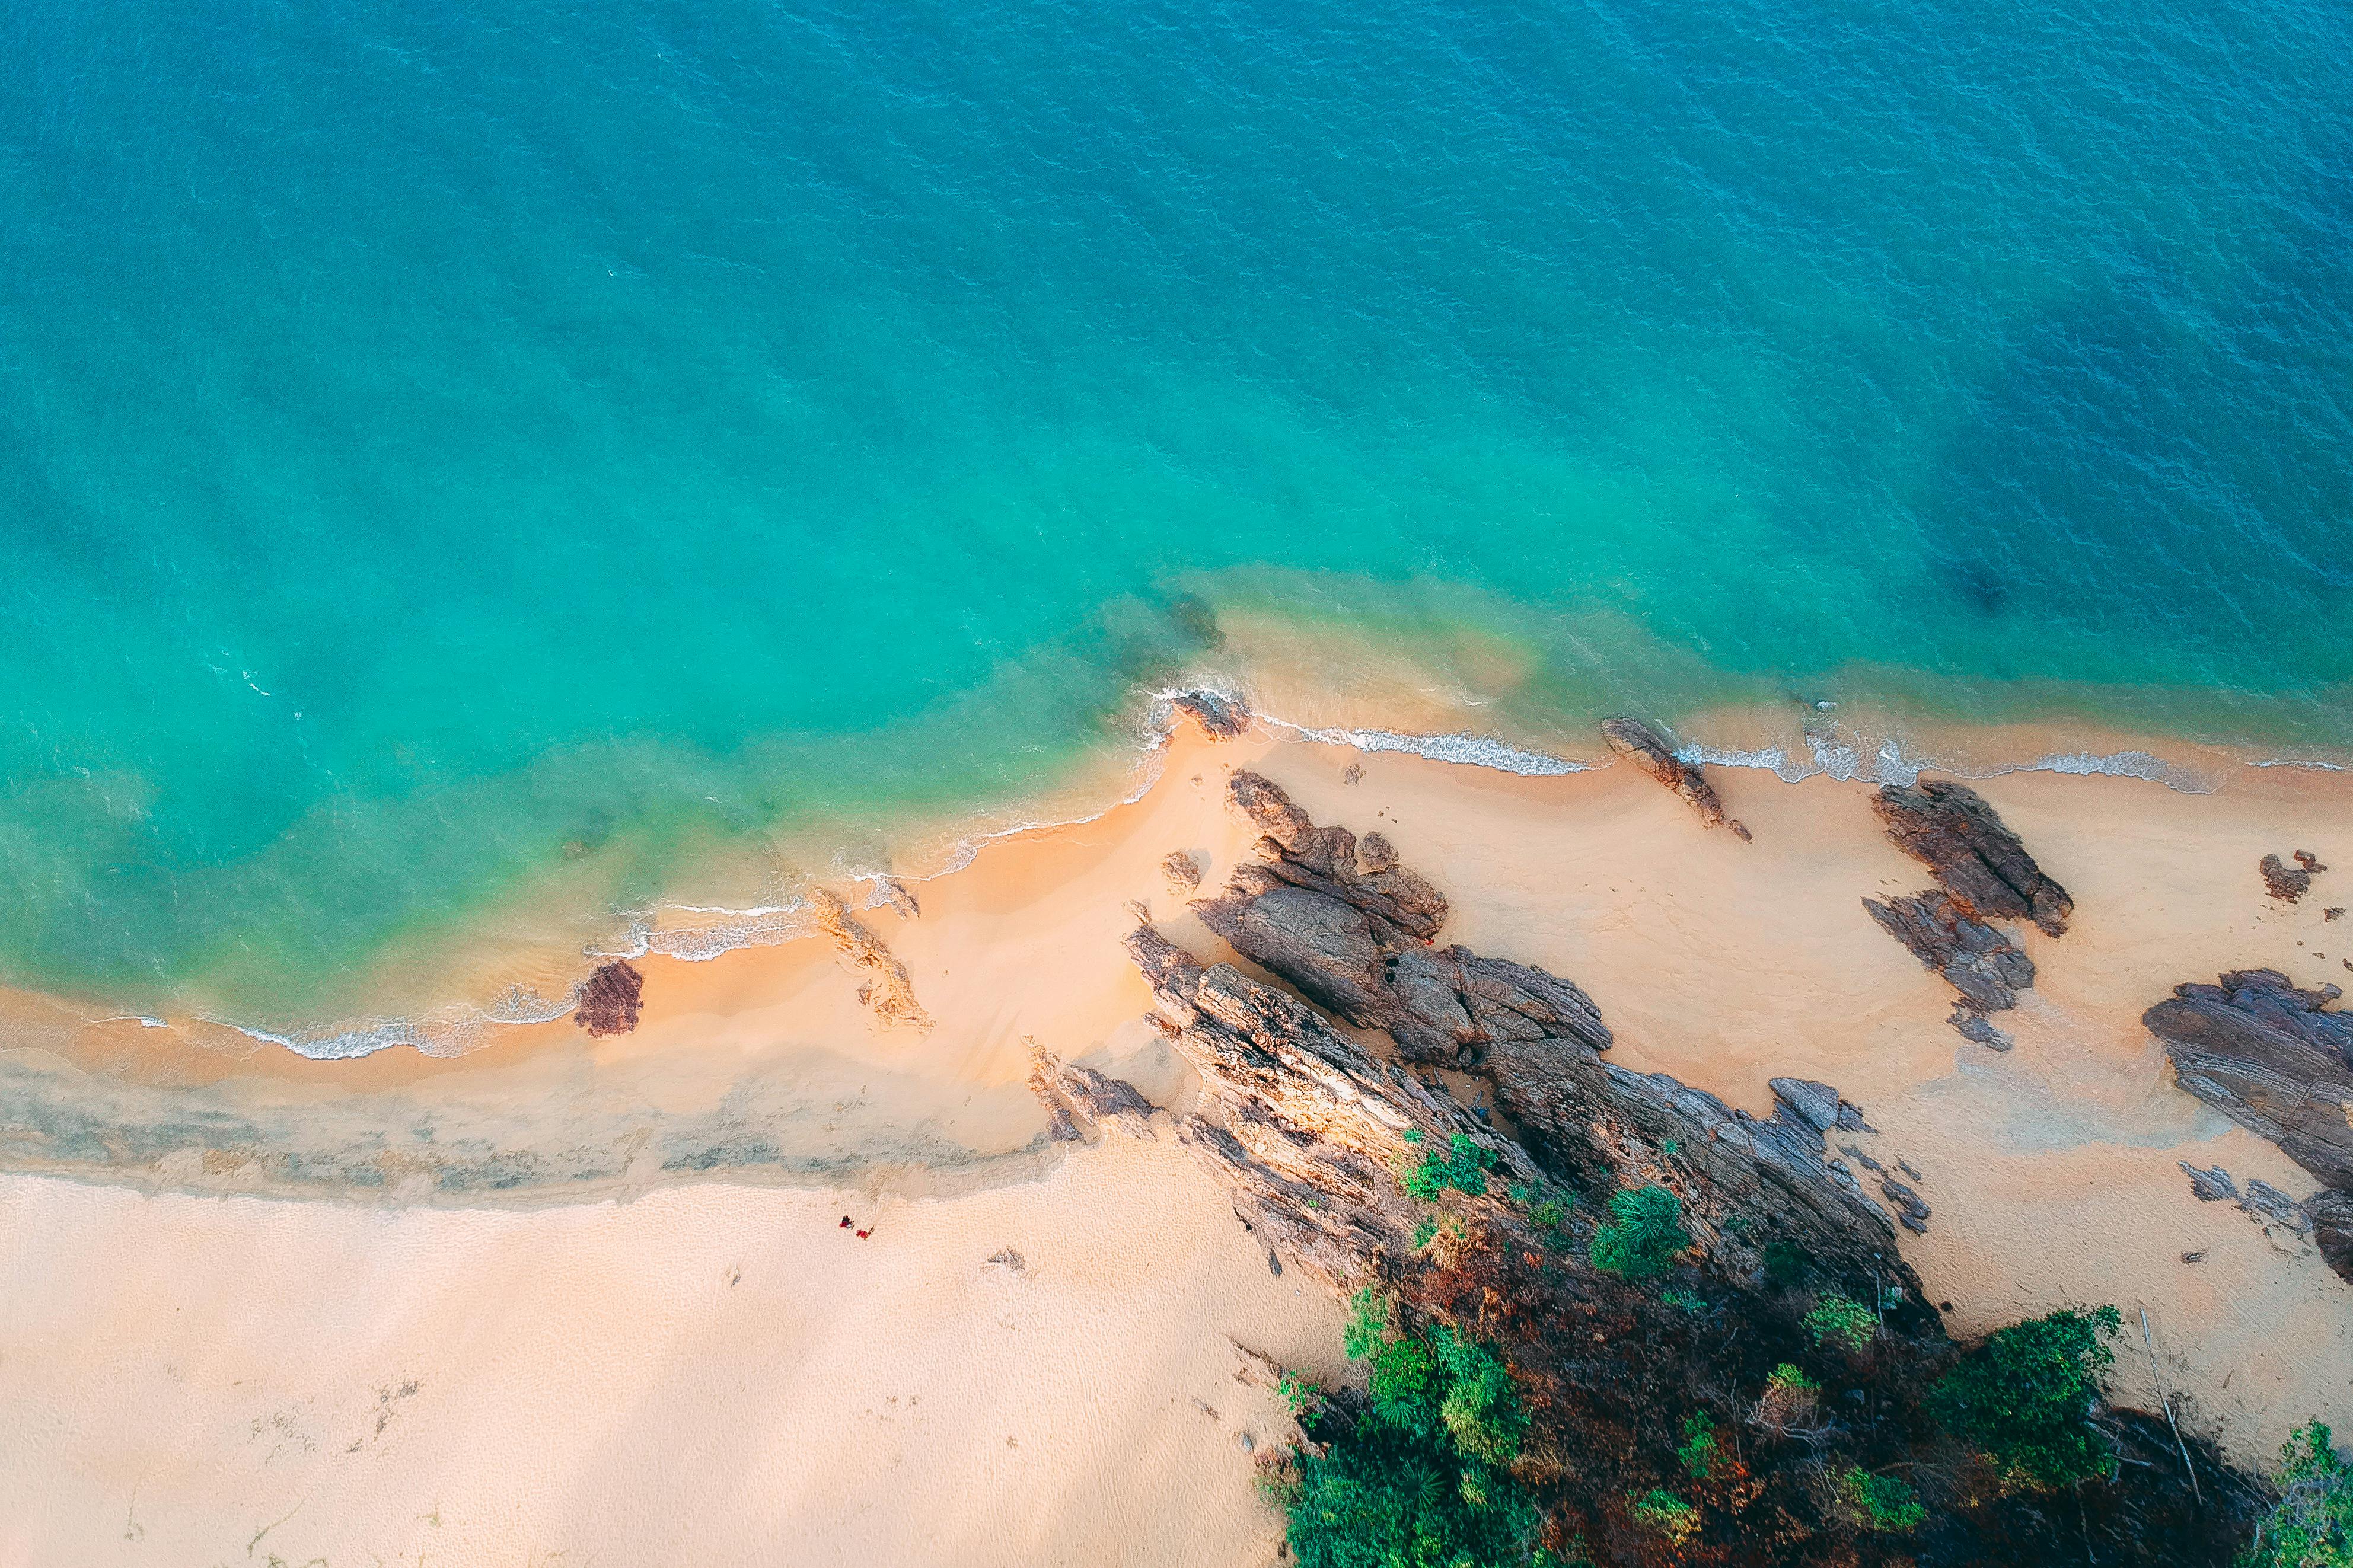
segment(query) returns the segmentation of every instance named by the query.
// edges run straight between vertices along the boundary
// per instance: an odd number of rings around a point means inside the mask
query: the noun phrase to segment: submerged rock
[[[2042,872],[2017,836],[2005,826],[1990,805],[1968,786],[1945,779],[1923,779],[1915,786],[1883,785],[1873,804],[1892,841],[1930,867],[1940,884],[1975,916],[2030,919],[2051,937],[2062,935],[2074,904],[2064,888]]]
[[[2334,985],[2302,991],[2275,970],[2225,973],[2219,985],[2185,984],[2143,1015],[2142,1023],[2161,1042],[2173,1062],[2178,1085],[2270,1141],[2330,1188],[2353,1187],[2353,1015],[2324,1010],[2342,994]]]
[[[1218,741],[1235,739],[1247,731],[1252,719],[1249,707],[1240,697],[1202,688],[1176,693],[1170,700],[1175,710],[1194,720],[1208,739]]]
[[[1725,826],[1745,842],[1753,839],[1744,824],[1727,816],[1715,789],[1707,781],[1700,764],[1686,763],[1676,756],[1671,740],[1655,727],[1639,718],[1620,715],[1603,721],[1599,728],[1614,752],[1637,763],[1694,807],[1708,826]]]
[[[628,962],[617,960],[596,967],[576,991],[574,1021],[594,1038],[632,1032],[641,1018],[643,976]]]

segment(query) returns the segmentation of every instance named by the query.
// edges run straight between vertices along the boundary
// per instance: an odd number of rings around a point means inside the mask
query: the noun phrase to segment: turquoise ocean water
[[[755,902],[763,846],[839,837],[1024,799],[1133,742],[1138,693],[1222,658],[1204,613],[1295,616],[1406,652],[1472,631],[1525,664],[1493,723],[1537,742],[1623,703],[1664,714],[1799,691],[2234,740],[2306,756],[2353,737],[2353,14],[2334,4],[1723,4],[1067,5],[353,0],[334,5],[17,0],[0,26],[0,981],[299,1029],[364,1012],[385,964],[431,970],[464,925],[520,910],[590,938],[656,895]]]

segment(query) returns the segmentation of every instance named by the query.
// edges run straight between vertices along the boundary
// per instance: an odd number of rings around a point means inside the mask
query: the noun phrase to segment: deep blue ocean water
[[[488,911],[568,899],[585,929],[792,829],[1017,800],[1128,738],[1136,692],[1212,658],[1199,609],[1303,614],[1402,650],[1465,626],[1523,650],[1532,668],[1496,721],[1539,732],[1624,703],[1662,714],[1803,689],[2323,750],[2353,736],[2353,13],[2337,4],[1645,4],[792,5],[16,0],[0,24],[0,977],[128,1007],[186,1006],[287,1026],[350,1013],[375,967]]]

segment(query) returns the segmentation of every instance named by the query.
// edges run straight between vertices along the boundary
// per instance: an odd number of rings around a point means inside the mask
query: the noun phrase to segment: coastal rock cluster
[[[839,956],[850,969],[864,975],[858,991],[859,999],[883,1026],[904,1026],[927,1033],[933,1026],[933,1019],[916,999],[908,971],[881,940],[853,916],[839,897],[822,888],[811,890],[810,902],[816,927],[830,939]]]
[[[1873,804],[1892,842],[1929,867],[1940,886],[1913,896],[1862,900],[1873,920],[1954,987],[1958,998],[1948,1022],[1967,1038],[1995,1049],[2009,1050],[2011,1039],[1989,1021],[1988,1014],[2010,1009],[2034,979],[2033,962],[2010,936],[1990,922],[1993,918],[2029,919],[2051,937],[2063,934],[2074,904],[2064,888],[2043,872],[2018,838],[1977,792],[1953,781],[1931,778],[1914,786],[1883,785]]]
[[[1359,1314],[1490,1354],[1526,1426],[1498,1469],[1463,1474],[1523,1489],[1551,1561],[1942,1568],[1989,1562],[2224,1563],[2244,1528],[2229,1510],[2201,1510],[2183,1473],[2226,1476],[2209,1445],[2179,1441],[2157,1415],[2103,1410],[2103,1428],[2124,1459],[2112,1480],[2079,1489],[2064,1517],[2000,1484],[1978,1455],[1944,1434],[1926,1400],[1958,1353],[1895,1247],[1895,1227],[1846,1162],[1871,1172],[1906,1225],[1926,1224],[1917,1169],[1865,1152],[1866,1117],[1828,1084],[1777,1078],[1772,1115],[1755,1119],[1669,1077],[1615,1067],[1600,1010],[1579,986],[1536,967],[1436,945],[1448,902],[1377,837],[1317,825],[1269,780],[1245,771],[1231,777],[1229,803],[1261,832],[1254,856],[1194,910],[1279,984],[1193,955],[1142,916],[1124,944],[1154,997],[1150,1019],[1208,1090],[1176,1131],[1216,1174],[1278,1273],[1290,1265],[1356,1297]],[[1908,1474],[1935,1497],[1934,1523],[1912,1535],[1872,1536],[1822,1483],[1828,1474]],[[1306,1435],[1293,1456],[1264,1456],[1274,1484],[1353,1431],[1362,1393],[1307,1387]],[[1601,1244],[1608,1226],[1665,1203],[1673,1216],[1665,1257],[1634,1272]],[[1078,1121],[1103,1089],[1041,1057],[1041,1095]],[[1867,1321],[1850,1352],[1827,1344],[1814,1320],[1828,1310]],[[1245,1352],[1245,1377],[1293,1387],[1284,1370]],[[1389,1035],[1396,1059],[1311,1005]],[[1457,1070],[1493,1095],[1493,1112],[1463,1104]],[[1683,1534],[1660,1534],[1660,1498],[1682,1509]],[[1821,1384],[1790,1377],[1799,1358],[1824,1366]]]
[[[2265,854],[2261,860],[2258,868],[2270,898],[2285,902],[2296,902],[2309,888],[2315,873],[2327,869],[2310,852],[2299,849],[2293,852],[2294,866],[2284,862],[2275,854]]]
[[[1761,1243],[1722,1223],[1736,1214],[1770,1214],[1780,1235],[1847,1273],[1901,1275],[1889,1218],[1841,1162],[1825,1159],[1823,1135],[1833,1127],[1868,1131],[1858,1111],[1828,1086],[1794,1079],[1774,1079],[1775,1113],[1760,1121],[1665,1074],[1641,1074],[1602,1060],[1613,1039],[1592,999],[1577,984],[1534,966],[1432,944],[1448,911],[1444,896],[1398,861],[1385,839],[1316,824],[1268,779],[1240,771],[1229,783],[1229,805],[1261,831],[1255,861],[1236,868],[1224,892],[1192,908],[1239,952],[1348,1022],[1386,1031],[1409,1062],[1441,1061],[1477,1074],[1541,1166],[1564,1179],[1656,1169],[1670,1149],[1689,1213],[1717,1231],[1722,1254],[1740,1266],[1761,1266]],[[1180,1017],[1190,1005],[1181,994],[1165,1000],[1164,1014]],[[1159,997],[1165,957],[1145,969]],[[1293,1017],[1268,1002],[1256,1016]]]
[[[641,1016],[643,975],[626,961],[616,960],[596,967],[576,991],[573,1016],[575,1026],[585,1028],[593,1038],[633,1032]]]
[[[1745,842],[1754,841],[1745,824],[1728,816],[1713,785],[1708,783],[1700,765],[1679,759],[1670,738],[1654,726],[1641,719],[1622,715],[1606,719],[1599,728],[1613,752],[1636,763],[1693,806],[1708,827],[1725,826]]]
[[[2289,1223],[2312,1237],[2323,1257],[2340,1276],[2353,1281],[2353,1015],[2328,1009],[2342,994],[2333,984],[2304,991],[2279,972],[2264,969],[2222,973],[2218,984],[2187,984],[2143,1014],[2142,1022],[2168,1052],[2179,1086],[2274,1143],[2328,1188],[2300,1206],[2300,1218],[2281,1213],[2285,1201],[2241,1204],[2271,1223]],[[2200,1198],[2240,1197],[2221,1171],[2200,1173],[2185,1165]]]

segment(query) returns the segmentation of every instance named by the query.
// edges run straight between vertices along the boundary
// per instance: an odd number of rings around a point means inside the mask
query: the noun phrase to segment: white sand
[[[1084,1151],[1039,1184],[922,1204],[698,1184],[626,1203],[512,1212],[381,1208],[237,1197],[152,1196],[46,1178],[0,1177],[0,1561],[14,1564],[1239,1564],[1270,1560],[1279,1526],[1257,1495],[1243,1434],[1268,1447],[1290,1428],[1271,1394],[1237,1383],[1230,1334],[1288,1362],[1323,1365],[1336,1357],[1339,1306],[1295,1275],[1278,1280],[1205,1173],[1174,1146],[1118,1142]],[[837,1227],[845,1202],[875,1233],[863,1242]],[[984,1261],[1008,1247],[1027,1260],[1020,1274]]]

